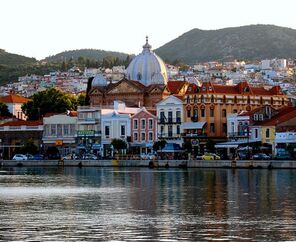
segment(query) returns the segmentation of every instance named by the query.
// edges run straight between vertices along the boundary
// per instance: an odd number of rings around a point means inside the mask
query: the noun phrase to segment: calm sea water
[[[296,240],[296,170],[263,170],[197,169],[180,170],[176,169],[163,169],[153,170],[142,168],[14,168],[6,172],[0,171],[0,241],[80,241],[87,240],[108,241],[112,240],[121,241],[177,241],[181,240],[192,241],[223,240],[240,241],[280,241]]]

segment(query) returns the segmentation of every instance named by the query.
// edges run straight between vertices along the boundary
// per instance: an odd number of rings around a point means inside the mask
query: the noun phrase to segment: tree
[[[79,95],[77,99],[77,105],[80,106],[86,105],[86,101],[85,103],[86,99],[86,95],[87,94],[83,93]]]
[[[53,88],[41,92],[35,93],[31,98],[31,100],[26,103],[22,105],[22,110],[28,118],[28,120],[37,120],[41,119],[44,114],[49,113],[62,113],[68,110],[76,110],[77,106],[77,99],[74,95],[66,94]]]
[[[0,117],[12,117],[12,114],[9,112],[8,107],[5,103],[0,103]]]
[[[114,148],[116,151],[122,150],[127,148],[127,145],[125,141],[121,139],[112,139],[111,144]]]
[[[38,151],[38,147],[35,145],[33,140],[31,139],[27,140],[26,140],[23,147],[21,149],[21,153],[26,154],[36,154]]]

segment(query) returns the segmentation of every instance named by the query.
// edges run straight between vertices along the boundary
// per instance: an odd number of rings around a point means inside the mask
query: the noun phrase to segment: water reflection
[[[124,169],[116,168],[12,168],[0,173],[0,240],[42,241],[71,240],[176,240],[204,241],[209,240],[281,240],[296,240],[296,224],[295,219],[296,208],[294,188],[296,177],[296,170],[260,170],[200,169],[180,170],[176,169],[162,170],[154,170],[135,168]]]

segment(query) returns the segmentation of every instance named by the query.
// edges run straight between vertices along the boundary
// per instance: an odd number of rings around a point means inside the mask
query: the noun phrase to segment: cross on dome
[[[144,46],[143,44],[143,52],[148,51],[149,53],[152,47],[148,42],[148,36],[146,36],[146,42]]]

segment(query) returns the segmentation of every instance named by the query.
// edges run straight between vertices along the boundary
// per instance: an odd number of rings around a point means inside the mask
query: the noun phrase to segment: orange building
[[[228,86],[214,84],[210,82],[204,82],[201,87],[191,84],[187,89],[184,99],[184,118],[185,122],[183,125],[183,137],[196,138],[200,137],[209,138],[219,141],[225,140],[227,133],[227,114],[234,113],[238,113],[242,111],[250,111],[264,105],[269,105],[274,108],[277,109],[283,106],[288,106],[289,104],[288,97],[284,94],[279,86],[275,86],[269,89],[262,87],[252,87],[246,82],[242,82],[236,85]]]

